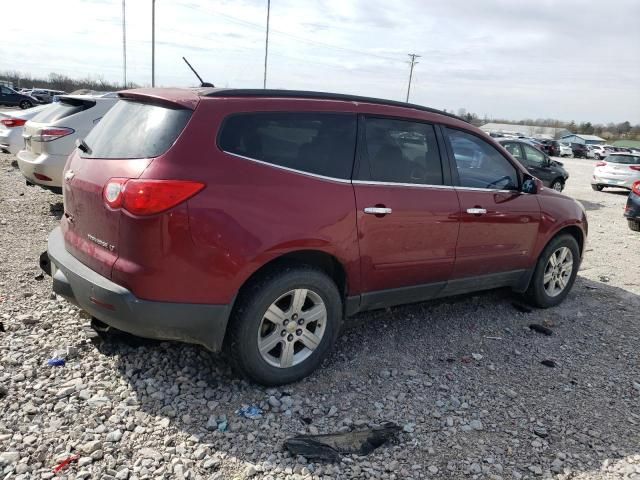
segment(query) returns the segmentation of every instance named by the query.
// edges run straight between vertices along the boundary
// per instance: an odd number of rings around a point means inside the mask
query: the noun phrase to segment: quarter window
[[[350,179],[354,159],[357,125],[356,116],[352,114],[271,112],[266,113],[236,114],[225,120],[219,138],[219,147],[226,152],[240,155],[275,165],[324,176],[342,179]]]
[[[432,125],[408,121],[377,118],[367,118],[365,126],[366,148],[370,172],[370,180],[386,182],[418,184],[443,185],[443,176],[441,162],[434,129]]]
[[[454,155],[461,187],[492,189],[518,189],[519,182],[516,168],[495,148],[487,142],[474,135],[462,131],[447,128],[447,133]]]

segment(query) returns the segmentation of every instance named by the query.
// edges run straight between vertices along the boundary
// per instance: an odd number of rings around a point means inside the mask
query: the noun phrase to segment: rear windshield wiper
[[[91,154],[91,149],[83,139],[76,139],[75,143],[77,148],[81,150],[83,152],[89,154]]]

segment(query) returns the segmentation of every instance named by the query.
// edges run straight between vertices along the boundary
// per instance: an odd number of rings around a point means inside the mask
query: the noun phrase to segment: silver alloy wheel
[[[552,186],[553,189],[559,192],[561,192],[563,188],[562,187],[562,182],[558,181],[557,181],[553,183]]]
[[[571,250],[567,247],[561,247],[552,253],[545,268],[543,279],[543,285],[546,292],[550,297],[555,297],[559,295],[564,291],[568,284],[573,270],[573,256]]]
[[[258,332],[258,349],[263,359],[270,365],[280,368],[288,368],[299,364],[307,359],[320,344],[326,330],[327,311],[324,303],[320,296],[312,290],[304,289],[295,289],[286,293],[273,302],[264,314]]]

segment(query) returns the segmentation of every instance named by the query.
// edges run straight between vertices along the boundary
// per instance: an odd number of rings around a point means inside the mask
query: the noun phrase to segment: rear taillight
[[[7,128],[12,128],[20,126],[23,126],[26,122],[27,121],[23,119],[10,118],[6,119],[0,120],[0,124]]]
[[[103,197],[106,204],[113,209],[121,208],[134,215],[143,216],[156,214],[167,210],[185,201],[206,187],[203,183],[178,180],[155,180],[112,178],[105,185],[103,189]]]
[[[75,130],[71,128],[63,127],[53,127],[49,128],[44,128],[37,131],[32,136],[30,140],[40,142],[49,142],[71,134],[75,132]]]
[[[633,165],[629,166],[630,169],[636,171],[640,171],[640,165]]]
[[[632,187],[633,194],[634,193],[640,196],[640,181],[635,181]]]
[[[596,167],[606,166],[607,164],[607,163],[603,161],[600,161],[595,164]]]

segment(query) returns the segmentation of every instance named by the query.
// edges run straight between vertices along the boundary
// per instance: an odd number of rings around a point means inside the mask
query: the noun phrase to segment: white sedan
[[[640,154],[619,152],[610,154],[602,161],[597,162],[595,166],[591,183],[593,189],[599,191],[606,187],[615,187],[628,189],[630,190],[635,182],[640,180]]]
[[[24,147],[24,140],[22,136],[24,128],[24,124],[42,110],[47,108],[49,105],[42,105],[23,110],[11,110],[0,113],[0,150],[4,150],[15,155]]]

